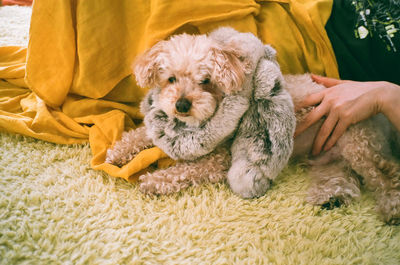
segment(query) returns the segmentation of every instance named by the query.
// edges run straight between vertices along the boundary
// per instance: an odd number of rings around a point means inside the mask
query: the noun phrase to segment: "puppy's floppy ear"
[[[160,41],[151,48],[142,54],[137,57],[132,67],[137,81],[140,87],[154,87],[155,84],[157,84],[159,76],[158,77],[159,67],[159,58],[160,53],[164,50],[165,41]]]
[[[215,47],[212,49],[214,64],[214,68],[213,72],[212,77],[219,88],[227,94],[230,94],[236,91],[240,90],[245,77],[246,69],[246,64],[245,60],[241,57],[239,52],[232,47]]]

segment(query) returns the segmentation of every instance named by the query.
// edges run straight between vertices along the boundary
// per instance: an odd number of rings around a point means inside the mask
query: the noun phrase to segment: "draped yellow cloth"
[[[122,0],[118,1],[100,0],[42,0],[34,2],[28,48],[14,47],[0,47],[0,129],[21,134],[56,143],[67,144],[89,142],[93,152],[92,167],[118,177],[133,180],[151,164],[157,161],[168,161],[167,156],[158,148],[145,149],[129,163],[121,168],[103,163],[106,151],[121,135],[124,130],[138,126],[142,118],[138,105],[147,90],[137,86],[131,72],[131,64],[136,55],[168,36],[184,32],[196,34],[206,33],[220,26],[230,26],[240,31],[253,33],[278,51],[278,60],[284,73],[298,73],[311,72],[338,78],[336,60],[324,26],[330,15],[332,0],[267,0],[263,1],[247,0],[179,0]]]

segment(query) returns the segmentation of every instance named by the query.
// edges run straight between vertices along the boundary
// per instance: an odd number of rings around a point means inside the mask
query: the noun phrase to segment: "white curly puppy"
[[[143,190],[152,193],[166,193],[175,192],[191,184],[199,183],[205,179],[215,182],[223,179],[228,168],[228,182],[233,191],[244,197],[256,197],[264,194],[271,182],[286,164],[292,151],[295,122],[293,104],[298,105],[307,94],[321,91],[324,87],[313,82],[308,74],[282,77],[274,56],[274,50],[249,33],[241,33],[229,28],[220,28],[209,35],[191,36],[185,34],[173,37],[154,46],[137,61],[135,73],[140,85],[153,87],[140,106],[145,116],[145,127],[124,135],[107,154],[108,162],[116,164],[123,164],[132,158],[133,150],[129,151],[130,146],[142,146],[156,144],[172,157],[180,160],[177,166],[155,172],[141,177]],[[360,187],[363,183],[376,194],[378,210],[384,221],[390,224],[400,224],[400,167],[392,152],[400,153],[400,135],[382,114],[351,126],[338,141],[335,147],[310,161],[312,180],[307,201],[328,208],[349,204],[352,200],[360,197]],[[304,156],[310,152],[313,140],[322,121],[296,138],[292,156]],[[225,142],[230,143],[232,164],[224,163],[230,156],[220,146]],[[310,109],[296,111],[297,122],[301,121]],[[146,133],[150,137],[140,137]]]
[[[221,28],[208,35],[199,35],[195,36],[184,34],[173,36],[169,40],[160,42],[137,59],[135,66],[135,74],[139,85],[152,88],[142,103],[141,108],[145,116],[144,121],[148,137],[172,158],[180,160],[194,160],[210,153],[223,143],[234,137],[231,147],[232,163],[228,173],[228,182],[233,191],[246,198],[264,195],[273,180],[287,163],[293,146],[293,136],[295,121],[292,102],[290,96],[282,87],[283,78],[275,59],[275,51],[269,46],[264,46],[258,38],[249,33],[240,33],[230,28]],[[112,157],[111,151],[108,157]]]

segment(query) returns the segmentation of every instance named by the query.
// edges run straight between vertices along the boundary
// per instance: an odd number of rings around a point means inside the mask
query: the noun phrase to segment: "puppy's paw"
[[[229,185],[233,192],[239,195],[244,198],[251,198],[263,196],[270,187],[272,183],[272,180],[266,177],[263,173],[257,166],[251,165],[246,161],[235,161],[232,165],[228,172],[228,176],[227,177]]]
[[[339,208],[343,203],[343,202],[342,198],[338,197],[330,197],[328,201],[322,204],[321,207],[323,209],[331,210],[335,208]]]
[[[105,163],[111,164],[116,166],[121,167],[127,163],[131,158],[129,153],[127,154],[123,153],[123,151],[118,149],[118,148],[113,147],[115,148],[111,148],[107,149],[105,161]]]
[[[319,193],[321,194],[317,194],[309,195],[306,199],[308,203],[319,206],[323,209],[331,210],[335,208],[339,208],[340,206],[345,205],[345,206],[349,205],[352,200],[352,197],[348,194],[337,194],[333,195],[326,193]]]
[[[110,148],[108,149],[107,150],[106,154],[105,163],[106,163],[114,165],[119,165],[120,163],[119,155],[114,153],[116,152],[111,148]]]
[[[382,217],[383,219],[387,224],[396,225],[400,224],[400,190],[396,189],[392,189],[392,190],[385,191],[378,195],[377,206],[378,211]]]
[[[178,184],[180,183],[176,184],[170,182],[168,178],[162,178],[162,176],[157,176],[155,172],[153,176],[151,173],[147,173],[147,174],[140,177],[139,180],[140,181],[139,188],[140,191],[145,194],[162,195],[166,195],[178,192],[181,188],[182,187]]]
[[[152,140],[147,136],[146,132],[146,128],[143,126],[138,128],[123,132],[120,140],[115,142],[112,148],[107,149],[105,163],[112,164],[120,167],[126,164],[130,161],[141,151],[145,149],[149,148],[153,146]]]
[[[348,174],[344,169],[340,171],[340,165],[324,161],[320,161],[321,163],[316,163],[311,172],[312,179],[312,183],[308,190],[308,194],[306,201],[311,204],[320,206],[325,209],[332,209],[343,205],[347,206],[355,199],[359,198],[361,193],[360,190],[360,182],[358,178],[355,174]]]

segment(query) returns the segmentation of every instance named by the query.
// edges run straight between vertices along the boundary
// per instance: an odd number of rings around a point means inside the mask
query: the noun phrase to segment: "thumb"
[[[340,84],[347,82],[346,80],[342,80],[328,77],[318,76],[320,75],[311,74],[311,78],[317,83],[322,85],[328,88]]]

